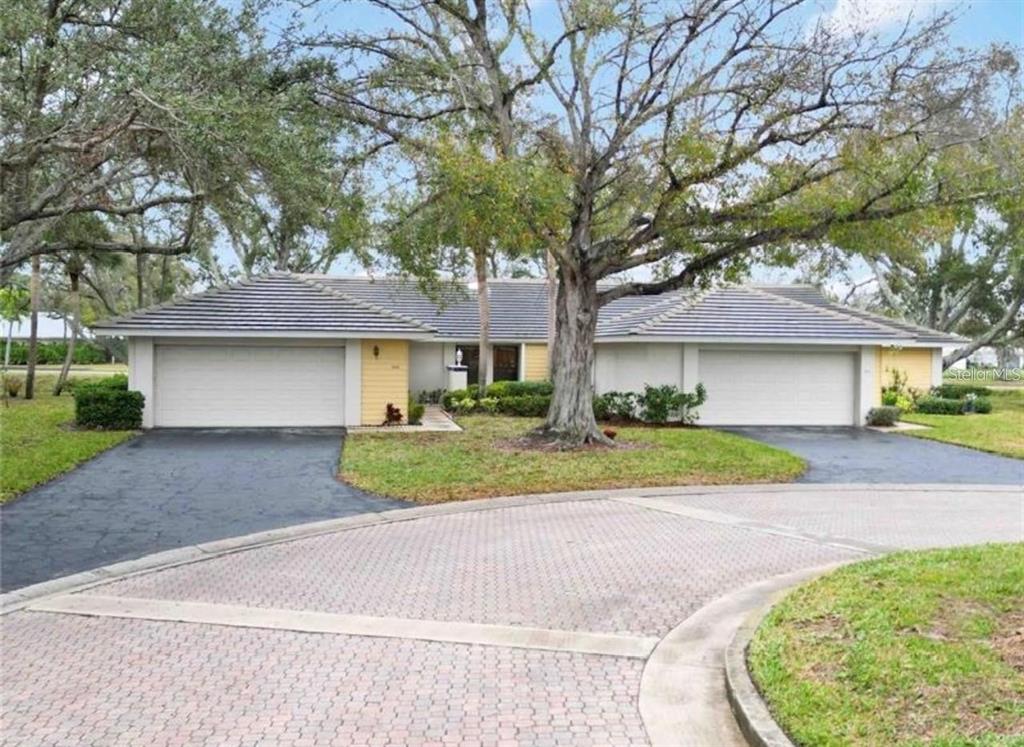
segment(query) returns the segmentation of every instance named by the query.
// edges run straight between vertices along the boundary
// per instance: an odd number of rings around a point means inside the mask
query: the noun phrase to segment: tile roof
[[[780,296],[830,309],[844,314],[890,327],[913,337],[916,342],[956,344],[966,342],[967,338],[954,334],[942,332],[888,317],[861,309],[835,303],[829,300],[815,286],[800,284],[757,287],[762,290]]]
[[[441,339],[470,340],[478,335],[479,314],[475,290],[454,281],[427,293],[414,281],[398,278],[347,277],[275,273],[212,290],[95,325],[104,333],[188,330],[345,333],[359,335],[380,333],[436,336]],[[623,339],[636,336],[670,339],[870,340],[895,344],[956,342],[958,338],[831,303],[812,285],[785,286],[728,286],[707,291],[679,290],[656,296],[628,296],[602,307],[598,322],[598,339]],[[491,336],[493,340],[544,340],[547,335],[548,307],[545,280],[492,280],[489,284],[491,307]]]
[[[93,326],[98,331],[115,334],[120,330],[163,331],[221,331],[379,333],[429,334],[434,330],[423,322],[293,275],[275,273],[227,285],[104,321]]]

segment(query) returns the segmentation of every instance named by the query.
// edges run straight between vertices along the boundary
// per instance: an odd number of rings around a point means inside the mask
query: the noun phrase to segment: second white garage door
[[[708,399],[700,409],[700,423],[708,425],[853,425],[856,399],[856,359],[854,353],[838,352],[773,352],[701,349],[699,353],[699,379],[707,389]]]
[[[154,415],[156,427],[251,427],[340,426],[344,418],[344,347],[157,345],[155,351]]]

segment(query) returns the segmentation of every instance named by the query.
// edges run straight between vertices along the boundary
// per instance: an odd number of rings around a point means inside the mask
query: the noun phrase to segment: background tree
[[[24,314],[28,310],[29,302],[28,292],[18,278],[14,278],[10,285],[0,288],[0,319],[7,323],[3,361],[4,370],[10,365],[10,356],[14,325],[20,321]]]
[[[1020,190],[1024,180],[1024,111],[1016,110],[1000,123],[985,141],[950,150],[920,168],[916,179],[933,190],[957,181],[964,174],[976,185],[984,185],[989,194],[977,203],[935,207],[883,221],[848,228],[829,237],[843,251],[837,256],[826,255],[817,272],[839,278],[854,271],[859,256],[867,263],[871,276],[854,284],[850,291],[863,303],[887,315],[926,327],[970,337],[971,341],[943,358],[945,368],[986,346],[1005,347],[1020,339],[1024,328],[1024,199]]]
[[[555,391],[542,434],[567,446],[602,440],[592,412],[593,345],[599,307],[627,295],[654,294],[734,276],[744,271],[756,252],[821,240],[844,227],[914,212],[922,207],[973,202],[985,192],[966,175],[950,184],[921,184],[916,174],[936,154],[984,134],[984,126],[964,132],[965,113],[987,101],[993,76],[1018,70],[1014,54],[953,50],[944,34],[952,16],[940,13],[891,33],[867,33],[806,24],[810,2],[765,0],[693,0],[678,4],[625,0],[559,0],[554,13],[559,26],[548,34],[530,4],[436,0],[415,5],[379,0],[388,13],[384,30],[330,38],[331,53],[346,52],[354,73],[347,89],[331,92],[332,101],[348,116],[380,134],[376,146],[426,137],[444,118],[479,112],[477,124],[500,143],[538,142],[550,162],[563,166],[570,185],[561,242],[551,247],[559,276],[551,366]],[[625,280],[612,288],[598,288],[599,281],[656,265],[672,269],[658,278]],[[873,179],[846,180],[844,175],[869,170]]]
[[[504,262],[512,264],[544,254],[532,225],[552,221],[564,190],[557,177],[537,159],[501,158],[479,142],[442,135],[431,150],[418,150],[413,158],[416,167],[415,190],[401,194],[389,210],[395,217],[387,228],[385,248],[402,272],[419,278],[426,291],[443,302],[452,290],[441,275],[463,276],[467,271],[475,279],[479,310],[479,381],[483,386],[494,380],[491,362],[489,277],[497,275],[497,267]]]

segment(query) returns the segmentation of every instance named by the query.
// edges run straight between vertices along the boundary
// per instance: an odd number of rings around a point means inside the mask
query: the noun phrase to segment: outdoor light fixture
[[[374,344],[373,351],[373,355],[375,359],[379,358],[380,352],[379,346],[375,345]]]

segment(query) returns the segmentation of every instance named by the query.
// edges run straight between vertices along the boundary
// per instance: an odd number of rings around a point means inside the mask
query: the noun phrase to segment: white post
[[[154,348],[153,339],[148,337],[128,337],[129,389],[141,392],[144,397],[144,406],[142,420],[142,428],[147,429],[153,428],[155,424],[154,379],[155,374],[154,363]]]
[[[361,354],[362,345],[360,339],[348,339],[345,344],[344,363],[344,426],[358,426],[362,424],[361,419],[362,377]]]
[[[857,402],[854,425],[865,426],[868,411],[875,406],[876,399],[880,394],[877,390],[877,374],[876,369],[879,364],[876,346],[861,346],[857,356],[858,362],[858,385]]]
[[[941,348],[936,348],[932,349],[931,386],[940,386],[943,381],[943,369],[942,365],[943,359],[943,353]]]

